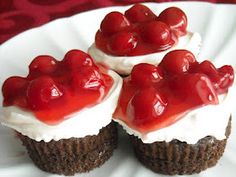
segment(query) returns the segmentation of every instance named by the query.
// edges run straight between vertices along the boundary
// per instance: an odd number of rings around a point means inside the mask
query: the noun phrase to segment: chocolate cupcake
[[[228,137],[229,137],[231,128],[231,119],[229,119],[229,123],[226,129],[225,134],[226,138],[222,140],[218,140],[212,136],[207,136],[198,140],[198,142],[194,144],[189,144],[185,142],[175,139],[169,142],[163,141],[159,141],[149,144],[143,143],[141,139],[133,135],[130,135],[130,139],[132,143],[134,148],[134,152],[139,161],[145,166],[155,172],[168,175],[179,175],[199,173],[204,170],[208,168],[216,165],[219,159],[220,159],[224,152]]]
[[[76,138],[62,139],[57,141],[51,140],[50,142],[40,141],[39,142],[32,139],[19,133],[17,133],[18,136],[23,143],[23,144],[27,149],[29,155],[33,162],[42,170],[47,172],[68,175],[73,175],[79,172],[87,172],[95,168],[100,166],[108,160],[112,155],[114,150],[117,146],[117,131],[114,122],[111,122],[110,124],[102,128],[97,135],[89,135],[82,138]]]
[[[117,145],[117,131],[112,119],[112,114],[115,109],[122,84],[122,80],[119,75],[94,64],[92,58],[84,52],[77,50],[72,50],[67,53],[62,61],[58,61],[50,56],[39,56],[34,59],[29,66],[29,73],[27,77],[14,76],[7,79],[4,83],[2,89],[4,99],[2,109],[3,115],[1,118],[1,124],[15,130],[19,138],[23,143],[27,150],[30,157],[37,167],[45,171],[58,174],[73,175],[78,172],[87,172],[101,165],[110,158]]]
[[[130,76],[124,79],[123,87],[117,108],[113,116],[114,121],[122,125],[129,135],[136,156],[143,165],[157,173],[172,175],[178,175],[198,173],[210,167],[214,166],[223,154],[230,131],[231,127],[232,97],[233,92],[231,87],[234,79],[234,72],[232,67],[227,65],[217,69],[210,61],[197,62],[194,56],[191,52],[184,50],[176,50],[168,53],[157,67],[149,64],[141,64],[134,66]]]

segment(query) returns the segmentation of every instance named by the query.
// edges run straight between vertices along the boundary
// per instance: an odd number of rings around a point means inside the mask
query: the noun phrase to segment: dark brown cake
[[[227,138],[223,140],[218,140],[211,136],[207,136],[201,139],[195,144],[187,144],[186,142],[182,142],[178,140],[173,140],[170,142],[156,142],[149,144],[144,144],[141,139],[140,139],[135,136],[130,136],[131,141],[133,145],[135,154],[139,161],[145,166],[155,172],[163,174],[172,175],[177,175],[191,174],[198,173],[210,167],[214,166],[223,154],[231,129],[231,118],[230,118],[225,134]]]
[[[98,135],[91,136],[87,136],[83,138],[76,138],[64,139],[57,141],[53,140],[47,143],[43,141],[38,142],[30,138],[19,133],[18,134],[19,137],[28,151],[30,157],[37,167],[45,171],[52,173],[68,175],[73,175],[78,172],[87,172],[93,169],[93,168],[101,166],[104,162],[110,158],[114,150],[117,146],[117,130],[115,125],[113,122],[101,129]]]

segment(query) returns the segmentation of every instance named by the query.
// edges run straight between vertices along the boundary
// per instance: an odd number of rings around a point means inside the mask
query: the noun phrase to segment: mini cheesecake
[[[174,50],[165,55],[163,59],[158,66],[144,63],[135,65],[130,75],[124,79],[124,83],[119,100],[118,106],[113,116],[113,120],[119,123],[126,131],[130,136],[131,141],[133,145],[135,154],[140,162],[153,171],[159,173],[171,175],[178,175],[198,173],[207,168],[215,165],[223,154],[230,133],[231,121],[231,113],[233,109],[233,90],[232,86],[234,79],[234,72],[232,67],[228,65],[223,66],[217,69],[210,61],[197,62],[193,54],[186,50]]]
[[[99,29],[96,34],[94,43],[88,50],[89,54],[98,62],[112,69],[121,75],[129,75],[134,65],[141,63],[147,63],[157,65],[166,53],[172,50],[179,49],[185,49],[190,50],[193,54],[197,56],[200,50],[201,37],[198,33],[194,33],[187,31],[187,16],[182,10],[176,7],[170,7],[161,12],[158,16],[147,7],[140,4],[136,4],[129,9],[123,14],[116,11],[107,14],[102,21]]]
[[[26,147],[29,155],[36,166],[45,171],[53,173],[68,175],[73,175],[78,172],[87,172],[101,165],[110,158],[117,144],[117,131],[112,119],[112,114],[115,110],[122,85],[122,80],[119,75],[100,66],[95,65],[91,57],[87,54],[79,50],[70,50],[64,57],[61,62],[50,56],[39,56],[34,59],[29,66],[29,73],[26,77],[14,76],[7,79],[4,83],[2,89],[4,99],[3,104],[1,121],[2,125],[12,128]]]

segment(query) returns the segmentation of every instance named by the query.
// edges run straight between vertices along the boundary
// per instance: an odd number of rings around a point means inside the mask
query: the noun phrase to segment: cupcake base
[[[83,138],[77,138],[63,139],[58,141],[54,141],[46,142],[42,141],[38,142],[28,137],[18,133],[18,135],[24,146],[26,146],[29,155],[35,165],[44,171],[52,173],[67,175],[73,175],[79,172],[87,172],[95,168],[100,166],[112,156],[113,151],[117,146],[117,130],[113,122],[107,126],[101,129],[98,135],[91,136],[87,136]]]
[[[170,142],[156,142],[149,144],[144,144],[141,139],[131,135],[130,138],[133,145],[135,154],[138,160],[145,166],[155,172],[158,173],[170,175],[179,175],[199,173],[204,170],[215,165],[222,155],[223,155],[227,140],[230,134],[231,128],[231,117],[230,119],[225,134],[227,138],[223,140],[218,140],[212,136],[208,136],[199,140],[196,144],[187,144],[186,142],[182,142],[178,140],[173,140]]]

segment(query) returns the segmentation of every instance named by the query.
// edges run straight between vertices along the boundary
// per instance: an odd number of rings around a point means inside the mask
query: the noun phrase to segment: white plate
[[[89,46],[94,40],[94,35],[104,15],[113,10],[124,11],[129,7],[113,7],[109,8],[101,9],[79,14],[68,18],[57,20],[41,27],[29,30],[19,35],[0,46],[0,87],[6,78],[12,75],[27,75],[27,66],[34,57],[41,54],[50,54],[59,59],[70,49],[78,48],[86,51]],[[218,65],[226,64],[227,63],[233,65],[236,69],[236,5],[217,5],[208,3],[192,2],[190,3],[181,2],[177,3],[151,3],[147,4],[150,8],[158,13],[165,8],[169,6],[177,6],[183,9],[187,14],[189,21],[188,30],[200,32],[203,38],[203,43],[200,57],[205,59],[214,58],[214,62]],[[42,177],[57,176],[43,172],[36,168],[28,157],[25,150],[16,139],[11,131],[6,128],[0,127],[0,176],[9,177],[25,177],[29,176]],[[122,135],[119,141],[119,146],[110,160],[101,167],[85,174],[77,174],[78,177],[90,177],[94,176],[99,177],[124,177],[163,176],[154,173],[144,167],[136,160],[126,137]],[[231,177],[235,176],[236,159],[235,155],[236,149],[236,131],[233,127],[231,136],[227,145],[226,151],[216,166],[196,175],[191,175],[195,177],[213,177],[218,176]],[[2,102],[2,98],[0,95],[0,102]],[[233,118],[235,119],[235,112]]]

